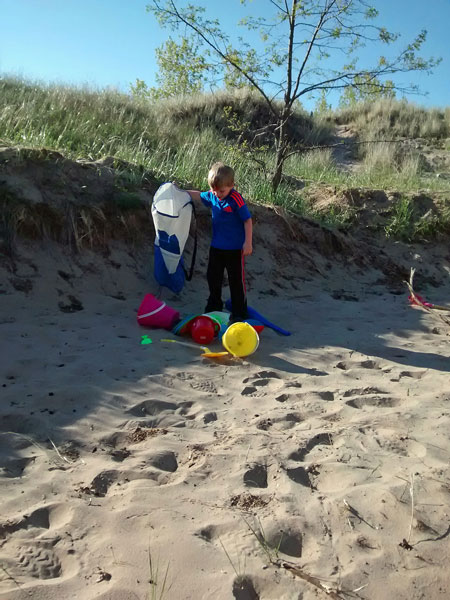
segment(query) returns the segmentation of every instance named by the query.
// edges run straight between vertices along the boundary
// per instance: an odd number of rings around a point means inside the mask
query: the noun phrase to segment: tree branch
[[[210,47],[226,62],[233,66],[237,70],[241,73],[264,98],[267,103],[269,108],[274,115],[278,114],[271,101],[257,81],[226,54],[220,49],[217,42],[213,43],[206,37],[201,29],[192,23],[179,12],[173,0],[169,0],[172,7],[173,12],[170,12],[166,7],[165,9],[159,6],[157,0],[153,0],[153,2],[159,12],[172,15],[181,22],[191,29]]]
[[[336,0],[332,0],[331,6],[325,8],[320,15],[320,17],[309,43],[308,48],[304,57],[303,62],[297,76],[295,88],[293,93],[292,98],[289,98],[289,104],[291,108],[297,95],[302,75],[305,67],[309,59],[311,53],[314,46],[315,41],[319,33],[328,10],[331,9]]]

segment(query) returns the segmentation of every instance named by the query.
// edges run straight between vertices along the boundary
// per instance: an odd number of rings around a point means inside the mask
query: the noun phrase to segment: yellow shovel
[[[229,356],[229,352],[223,352],[225,351],[217,352],[213,352],[206,347],[188,343],[173,339],[165,338],[160,340],[162,342],[168,342],[175,343],[189,347],[198,349],[200,347],[203,351],[202,356],[208,358],[220,358],[225,356]]]

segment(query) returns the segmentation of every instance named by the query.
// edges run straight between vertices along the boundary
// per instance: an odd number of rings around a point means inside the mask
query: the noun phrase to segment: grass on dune
[[[402,137],[409,138],[422,138],[431,140],[444,139],[450,137],[450,107],[443,109],[434,108],[428,109],[407,101],[388,98],[371,101],[361,102],[352,107],[341,109],[327,116],[338,123],[352,125],[355,130],[369,139],[377,139],[388,136],[394,139]]]
[[[249,153],[236,143],[236,131],[228,130],[225,107],[230,106],[236,122],[244,125],[265,123],[269,117],[262,102],[249,91],[224,92],[167,100],[154,103],[112,90],[97,90],[28,82],[13,78],[1,78],[0,83],[0,138],[4,143],[31,147],[55,149],[72,158],[100,159],[105,156],[114,156],[136,166],[136,181],[142,171],[151,171],[159,181],[176,180],[183,185],[201,189],[207,189],[206,175],[211,163],[219,159],[236,167],[236,179],[243,194],[253,201],[278,204],[300,213],[308,213],[308,205],[286,177],[275,194],[272,193],[269,174],[274,167],[274,152],[267,146],[258,150],[258,158],[265,162],[268,173],[264,173]],[[399,151],[399,145],[378,143],[365,148],[361,165],[357,170],[344,171],[337,167],[331,149],[318,150],[294,155],[285,165],[285,173],[303,181],[306,186],[312,184],[397,190],[403,192],[425,189],[440,192],[450,191],[449,182],[424,173],[417,154]],[[390,135],[425,134],[441,137],[449,131],[450,111],[425,110],[403,102],[390,100],[367,104],[335,113],[336,122],[355,122],[366,135],[370,122],[378,122],[376,135],[382,135],[390,122]],[[296,111],[290,133],[294,141],[312,144],[329,143],[332,129],[323,117],[314,118],[300,109]]]

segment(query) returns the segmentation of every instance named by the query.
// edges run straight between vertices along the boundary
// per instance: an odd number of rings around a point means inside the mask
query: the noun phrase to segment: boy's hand
[[[252,254],[252,245],[251,243],[245,242],[243,246],[243,254],[244,256],[248,256]]]

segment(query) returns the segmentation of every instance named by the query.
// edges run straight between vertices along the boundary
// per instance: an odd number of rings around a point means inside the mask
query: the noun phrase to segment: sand
[[[407,289],[393,293],[380,279],[380,271],[354,269],[318,256],[313,260],[326,277],[299,269],[301,256],[280,266],[274,252],[260,242],[248,263],[250,305],[293,334],[287,338],[265,328],[257,353],[247,359],[216,362],[200,357],[201,351],[159,341],[169,334],[161,330],[143,330],[136,322],[136,311],[145,293],[157,291],[150,279],[151,257],[116,244],[106,258],[87,250],[75,256],[58,244],[22,242],[14,272],[2,267],[0,468],[1,486],[0,549],[0,598],[11,600],[118,600],[155,598],[173,600],[308,600],[326,598],[361,598],[375,600],[449,599],[450,499],[449,389],[450,349],[448,333],[432,316],[407,305]],[[162,298],[184,314],[202,310],[207,291],[203,275],[206,253],[203,247],[196,277],[177,298],[166,292]],[[449,279],[430,298],[441,304],[450,299]],[[153,344],[140,345],[143,333],[150,335]]]

